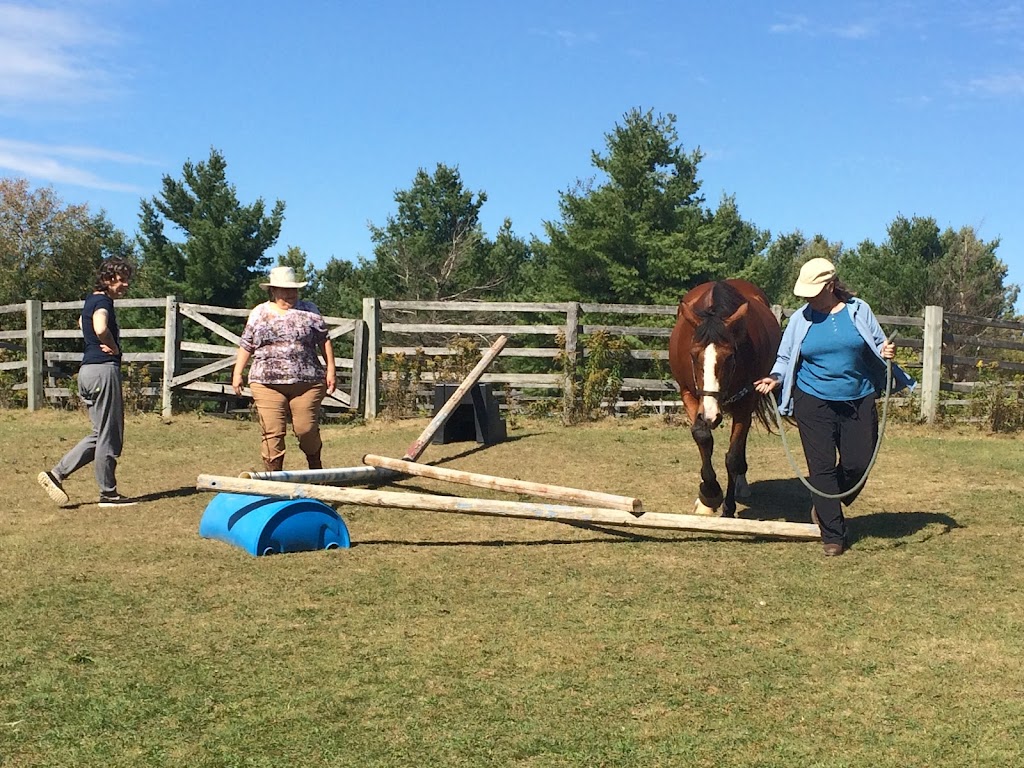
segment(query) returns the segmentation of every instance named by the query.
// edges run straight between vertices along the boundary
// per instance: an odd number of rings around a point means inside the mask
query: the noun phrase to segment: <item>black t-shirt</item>
[[[91,293],[85,298],[85,302],[81,317],[85,345],[82,364],[111,364],[120,365],[121,360],[120,347],[120,333],[115,314],[113,300],[104,293]],[[101,349],[99,340],[93,328],[93,314],[100,309],[105,309],[107,313],[107,327],[115,340],[119,352],[116,356],[108,354]]]

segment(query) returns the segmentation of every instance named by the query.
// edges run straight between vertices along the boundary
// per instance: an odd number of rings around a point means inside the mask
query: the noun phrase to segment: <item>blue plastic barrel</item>
[[[220,540],[241,548],[255,556],[336,548],[350,548],[350,539],[346,525],[334,509],[320,501],[309,499],[289,499],[228,493],[221,493],[214,496],[205,509],[199,525],[199,536]]]

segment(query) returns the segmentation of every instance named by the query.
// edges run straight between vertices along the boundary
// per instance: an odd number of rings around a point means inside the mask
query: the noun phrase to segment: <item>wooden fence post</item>
[[[43,338],[42,315],[42,302],[38,300],[27,300],[25,304],[26,342],[27,407],[30,412],[41,409],[45,402],[45,396],[43,370]]]
[[[930,425],[937,419],[941,374],[941,367],[943,324],[943,308],[939,306],[926,306],[924,313],[924,329],[921,390],[921,415]]]
[[[366,328],[365,358],[366,364],[364,417],[369,420],[377,417],[379,401],[380,372],[377,360],[381,350],[381,334],[380,301],[376,298],[363,298],[363,318]]]
[[[566,423],[570,423],[576,395],[575,389],[577,378],[577,367],[580,361],[578,350],[580,323],[580,304],[576,302],[568,302],[566,308],[564,363],[563,398],[563,417]]]
[[[178,301],[176,296],[167,296],[165,307],[165,323],[163,373],[161,389],[162,403],[162,419],[171,419],[172,413],[172,382],[179,369],[181,319],[178,309]]]
[[[367,369],[366,352],[366,339],[367,333],[366,322],[357,319],[353,331],[353,349],[352,356],[353,364],[350,397],[350,408],[357,413],[362,412],[366,397],[365,393]]]

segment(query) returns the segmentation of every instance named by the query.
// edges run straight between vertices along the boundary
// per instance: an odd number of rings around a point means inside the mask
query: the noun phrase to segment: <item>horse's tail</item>
[[[774,393],[767,394],[759,394],[753,412],[757,419],[765,428],[770,433],[774,433],[774,425],[775,427],[773,404],[769,398],[774,398]]]

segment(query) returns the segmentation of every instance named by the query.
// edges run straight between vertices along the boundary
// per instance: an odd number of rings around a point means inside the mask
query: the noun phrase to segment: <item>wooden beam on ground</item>
[[[507,342],[507,337],[501,334],[487,352],[482,355],[481,359],[440,410],[417,439],[409,446],[403,458],[410,461],[416,461],[423,452],[438,429],[442,427],[460,403],[463,397],[473,386],[501,351]]]
[[[819,540],[819,531],[816,525],[788,522],[706,517],[690,515],[647,512],[643,517],[637,518],[628,513],[617,510],[550,504],[439,496],[427,494],[407,493],[254,480],[210,475],[199,475],[196,486],[198,490],[272,496],[288,498],[311,498],[331,502],[358,505],[562,522],[586,523],[609,526],[692,531],[805,540]]]
[[[239,474],[239,478],[294,483],[311,483],[321,485],[371,485],[390,481],[401,477],[398,473],[370,466],[296,470],[264,471],[247,471]]]
[[[363,456],[364,464],[398,473],[434,479],[505,492],[523,494],[573,503],[586,504],[598,507],[625,511],[638,517],[644,513],[640,499],[586,490],[544,484],[415,463],[371,454]]]

